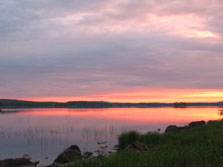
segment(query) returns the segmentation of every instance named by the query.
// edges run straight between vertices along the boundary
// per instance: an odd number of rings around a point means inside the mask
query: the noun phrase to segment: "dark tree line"
[[[3,106],[1,102],[0,103],[0,112],[2,107]]]

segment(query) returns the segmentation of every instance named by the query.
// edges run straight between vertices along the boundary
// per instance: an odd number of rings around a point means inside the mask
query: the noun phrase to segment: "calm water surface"
[[[214,107],[206,108],[198,108],[185,108],[181,109],[173,108],[122,108],[100,109],[9,109],[5,110],[0,115],[0,159],[20,157],[24,154],[28,154],[32,156],[34,160],[40,160],[42,164],[50,164],[64,149],[73,144],[77,144],[80,148],[82,152],[89,151],[94,151],[98,149],[97,141],[107,141],[110,148],[117,143],[117,138],[120,133],[130,130],[136,130],[142,133],[145,133],[149,131],[156,131],[160,127],[162,133],[169,124],[182,125],[182,126],[192,121],[203,120],[215,120],[220,118],[217,113],[218,108]]]

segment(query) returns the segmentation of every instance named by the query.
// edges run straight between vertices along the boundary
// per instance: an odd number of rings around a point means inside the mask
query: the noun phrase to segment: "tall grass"
[[[157,145],[160,143],[161,137],[162,135],[158,133],[153,133],[141,134],[136,131],[131,131],[123,133],[118,137],[118,142],[120,147],[123,148],[128,145],[136,141],[138,141],[142,142],[146,144],[150,144]]]
[[[155,149],[143,152],[139,152],[128,150],[123,150],[117,153],[101,159],[80,161],[75,163],[75,166],[84,167],[150,167],[223,167],[223,121],[213,122],[206,125],[194,128],[177,133],[166,133],[164,134],[150,133],[142,135],[134,131],[127,132],[119,136],[119,144],[123,146],[134,141],[139,140],[145,143],[152,144],[156,145]]]
[[[118,138],[119,146],[121,147],[125,147],[125,146],[134,142],[138,140],[139,140],[140,136],[141,136],[138,132],[134,131],[128,131],[130,132],[125,132],[121,134]]]

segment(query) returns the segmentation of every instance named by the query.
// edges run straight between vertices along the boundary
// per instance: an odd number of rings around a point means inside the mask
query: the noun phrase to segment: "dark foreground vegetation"
[[[201,121],[190,124],[188,126],[184,127],[169,126],[164,134],[155,133],[139,134],[138,132],[132,131],[122,134],[119,138],[119,150],[117,153],[113,153],[107,156],[94,159],[87,159],[77,160],[69,165],[72,167],[223,167],[223,121],[210,121],[207,123]]]
[[[0,99],[0,108],[111,108],[130,107],[141,107],[139,108],[146,107],[171,107],[182,108],[194,106],[223,106],[223,102],[209,103],[182,103],[184,102],[176,103],[115,103],[100,101],[74,101],[62,103],[54,102],[38,102],[28,101],[16,100]]]
[[[168,126],[163,134],[155,132],[149,132],[145,134],[141,134],[135,131],[131,131],[121,134],[118,139],[119,144],[109,151],[110,152],[105,151],[106,147],[106,142],[98,143],[101,147],[102,150],[97,151],[93,153],[89,152],[82,154],[78,146],[76,145],[71,146],[63,151],[49,167],[60,167],[64,166],[69,167],[223,167],[223,121],[211,121],[207,122],[201,121],[193,122],[183,127],[178,127],[174,125]],[[0,167],[32,167],[36,166],[39,162],[31,162],[31,156],[25,155],[21,158],[15,159],[0,160]]]

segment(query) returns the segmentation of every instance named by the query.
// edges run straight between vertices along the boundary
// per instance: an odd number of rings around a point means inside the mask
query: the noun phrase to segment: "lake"
[[[65,148],[76,143],[80,148],[83,154],[86,151],[95,151],[99,148],[97,144],[98,141],[107,141],[109,148],[118,143],[117,142],[117,138],[120,133],[130,130],[136,130],[142,133],[145,133],[149,131],[157,132],[159,127],[162,133],[168,125],[172,124],[182,126],[192,121],[206,120],[204,121],[220,119],[218,112],[218,108],[214,107],[169,108],[123,108],[89,109],[38,109],[6,109],[0,115],[0,159],[20,157],[24,154],[28,154],[32,156],[34,160],[40,160],[42,165],[49,165]]]

